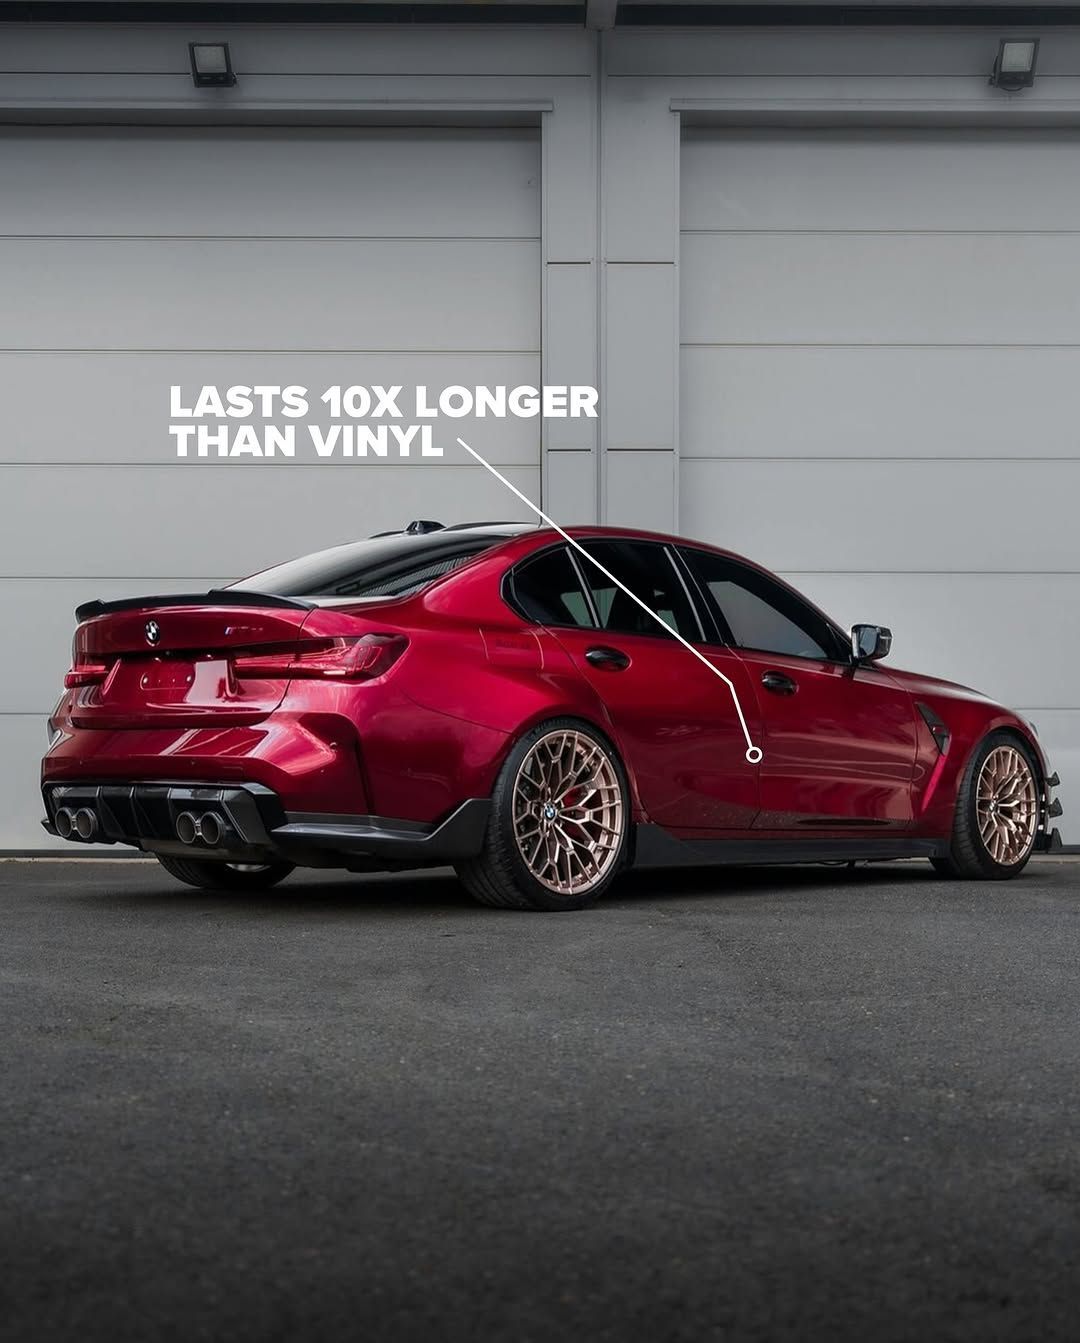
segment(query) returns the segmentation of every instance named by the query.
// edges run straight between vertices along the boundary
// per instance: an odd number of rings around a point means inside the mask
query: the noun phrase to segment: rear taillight
[[[371,634],[356,638],[337,638],[312,641],[310,647],[288,653],[240,654],[233,658],[234,673],[240,678],[281,679],[310,678],[344,680],[365,680],[380,676],[387,671],[406,649],[408,640],[402,635]]]
[[[64,688],[69,689],[100,684],[105,680],[109,670],[108,665],[97,663],[76,664],[64,675]]]

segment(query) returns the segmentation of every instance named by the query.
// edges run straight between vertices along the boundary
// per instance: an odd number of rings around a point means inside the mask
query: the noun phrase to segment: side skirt
[[[638,824],[633,866],[637,868],[687,866],[775,864],[793,864],[823,862],[868,861],[946,856],[949,848],[948,841],[924,838],[896,837],[809,838],[715,839],[679,839],[655,824]]]

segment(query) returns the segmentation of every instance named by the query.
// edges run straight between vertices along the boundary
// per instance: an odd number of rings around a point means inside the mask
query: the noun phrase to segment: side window
[[[685,639],[693,641],[702,637],[694,610],[670,557],[661,545],[644,541],[586,541],[584,549]],[[668,631],[593,565],[583,559],[581,564],[597,610],[601,628],[619,633],[670,637]]]
[[[819,660],[837,660],[841,655],[839,640],[832,629],[820,616],[791,593],[760,574],[719,556],[685,549],[683,555],[691,569],[713,597],[736,645],[741,648]]]
[[[524,562],[512,574],[512,589],[515,600],[523,613],[530,619],[545,625],[593,627],[588,605],[576,571],[564,546],[556,547]]]

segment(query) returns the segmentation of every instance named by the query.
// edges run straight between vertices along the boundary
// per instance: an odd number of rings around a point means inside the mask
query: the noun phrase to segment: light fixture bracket
[[[222,88],[235,86],[238,80],[232,66],[228,42],[190,42],[189,47],[189,56],[193,83],[198,88]]]
[[[990,85],[1006,92],[1017,92],[1033,86],[1039,43],[1039,38],[1026,39],[1002,39],[999,43],[998,53],[989,80]]]

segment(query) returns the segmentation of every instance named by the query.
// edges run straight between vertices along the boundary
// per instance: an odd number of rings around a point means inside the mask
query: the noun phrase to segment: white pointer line
[[[552,528],[570,545],[665,629],[728,687],[747,746],[745,757],[750,764],[759,764],[763,757],[763,749],[753,744],[734,683],[686,639],[624,584],[613,575],[580,544],[530,500],[496,469],[462,439],[457,437],[458,444],[494,476],[545,523]]]

